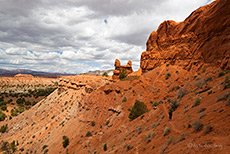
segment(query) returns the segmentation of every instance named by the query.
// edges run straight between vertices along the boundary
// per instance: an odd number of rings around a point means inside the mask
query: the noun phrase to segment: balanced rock
[[[133,72],[132,67],[132,62],[130,61],[128,61],[127,65],[121,65],[119,60],[117,58],[115,61],[114,67],[115,65],[115,71],[114,69],[112,79],[115,80],[119,80],[119,76],[122,70],[124,69],[127,73],[127,74],[131,74]]]

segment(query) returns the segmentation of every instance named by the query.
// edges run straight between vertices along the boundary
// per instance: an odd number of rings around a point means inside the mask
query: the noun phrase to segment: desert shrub
[[[143,128],[139,127],[137,129],[137,134],[138,134],[142,133],[142,129]]]
[[[122,101],[122,103],[127,101],[126,97],[124,97]]]
[[[7,109],[7,105],[2,105],[1,108],[2,111],[6,111]]]
[[[0,121],[4,121],[7,116],[6,115],[6,114],[1,111],[0,112]]]
[[[207,125],[204,126],[204,133],[207,134],[212,131],[212,126],[207,124]]]
[[[203,112],[202,111],[199,115],[199,119],[203,118],[206,114]]]
[[[193,122],[192,126],[194,130],[194,132],[198,132],[202,130],[203,126],[203,124],[199,121],[194,121],[194,124]]]
[[[230,99],[230,92],[228,92],[224,94],[216,99],[216,103],[217,102],[224,100]]]
[[[200,105],[200,103],[201,99],[199,98],[197,98],[193,104],[192,107],[196,107],[196,106]]]
[[[206,70],[206,68],[202,68],[202,72],[203,74]]]
[[[1,126],[0,131],[1,133],[5,133],[8,127],[8,124]]]
[[[194,83],[194,85],[198,87],[198,88],[202,88],[203,87],[205,83],[203,79],[201,80],[199,80]]]
[[[131,76],[128,76],[121,80],[124,81],[130,81],[139,79],[139,76],[133,75],[129,75]]]
[[[184,88],[179,88],[181,89],[177,90],[176,95],[178,99],[179,99],[183,98],[187,93],[188,95],[188,91],[187,87],[182,87]]]
[[[149,111],[148,110],[145,104],[144,103],[137,100],[136,100],[134,105],[131,110],[129,116],[130,121],[134,120],[135,119],[145,113]]]
[[[167,136],[170,132],[170,129],[168,128],[166,128],[165,127],[163,136]]]
[[[174,136],[172,136],[167,139],[167,144],[169,145],[172,144],[170,143],[175,144],[175,140]]]
[[[170,106],[173,113],[177,108],[178,108],[179,104],[176,99],[175,100],[171,100]]]
[[[67,136],[63,136],[63,142],[62,143],[64,148],[66,148],[69,144],[69,138]]]
[[[185,140],[185,135],[183,134],[181,134],[179,138],[174,142],[177,143],[181,141]]]
[[[0,99],[0,102],[4,102],[4,98],[3,95]]]
[[[160,154],[163,154],[166,149],[167,149],[168,145],[163,145],[160,150]]]
[[[86,134],[86,137],[88,137],[92,136],[92,134],[89,130]]]
[[[106,73],[105,71],[102,75],[102,76],[107,77],[108,77],[107,71]]]
[[[91,126],[95,127],[93,126],[95,126],[95,121],[91,121]]]
[[[43,154],[47,154],[49,150],[47,149],[46,149]]]
[[[184,112],[185,113],[189,111],[188,109],[185,109]]]
[[[225,74],[225,72],[221,71],[218,73],[218,77],[224,76]]]
[[[48,147],[48,145],[44,145],[42,148],[43,150]]]
[[[206,110],[206,108],[202,107],[201,107],[198,112],[199,113],[200,113]]]
[[[14,152],[17,150],[16,145],[14,140],[11,144],[10,142],[10,146],[9,144],[11,150]]]
[[[208,90],[208,95],[212,94],[212,90],[210,90],[209,92]]]
[[[126,147],[126,151],[128,151],[134,147],[130,145],[129,145],[127,146]]]
[[[103,146],[103,150],[106,151],[107,151],[107,144],[104,144]]]
[[[171,75],[172,74],[168,73],[165,75],[165,79],[167,80]]]
[[[23,98],[18,98],[16,101],[16,102],[18,105],[22,105],[25,101],[25,99]]]
[[[127,73],[126,69],[122,69],[121,73],[120,71],[119,79],[121,80],[127,77],[128,73]]]
[[[155,128],[161,124],[159,123],[155,123],[157,124],[152,124],[152,126],[150,127]]]
[[[224,89],[226,89],[230,88],[230,76],[226,76],[224,82]]]
[[[155,102],[151,101],[149,102],[153,105],[151,106],[158,106],[159,104],[163,104],[163,101],[161,101]]]

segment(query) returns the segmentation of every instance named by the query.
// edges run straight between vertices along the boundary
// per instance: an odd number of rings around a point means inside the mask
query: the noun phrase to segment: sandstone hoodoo
[[[119,80],[119,76],[122,71],[124,71],[128,74],[131,74],[133,72],[132,67],[132,62],[130,61],[128,61],[127,65],[121,65],[119,60],[117,58],[115,61],[114,67],[115,65],[115,71],[114,69],[112,79],[115,80]]]
[[[182,22],[178,23],[174,21],[165,21],[161,23],[157,30],[152,32],[149,37],[146,44],[147,47],[145,52],[142,53],[141,58],[141,66],[143,73],[153,69],[162,64],[168,62],[179,65],[188,70],[193,69],[197,69],[201,68],[203,64],[209,64],[220,67],[223,69],[230,69],[230,57],[229,59],[230,51],[230,8],[229,10],[230,5],[229,0],[222,0],[221,2],[217,1],[196,10],[188,17]]]

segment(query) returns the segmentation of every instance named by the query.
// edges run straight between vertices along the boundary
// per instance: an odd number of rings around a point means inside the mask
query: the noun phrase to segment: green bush
[[[63,142],[62,143],[64,148],[66,148],[69,144],[69,138],[67,136],[63,136]]]
[[[0,112],[0,121],[4,121],[7,116],[6,117],[6,113],[5,115],[1,110]]]
[[[127,77],[128,73],[127,73],[126,69],[122,69],[121,73],[120,71],[119,79],[121,80]]]
[[[105,71],[102,75],[102,76],[107,77],[108,77],[107,71],[106,73]]]
[[[103,146],[103,150],[106,151],[107,151],[107,144],[104,144]]]
[[[218,73],[218,77],[224,76],[225,74],[225,72],[221,71]]]
[[[91,126],[95,127],[93,126],[95,126],[95,121],[91,121]]]
[[[193,102],[192,108],[197,106],[201,104],[200,103],[201,99],[199,98],[197,98],[194,103]]]
[[[1,133],[5,133],[8,127],[8,124],[1,126],[0,131]]]
[[[134,105],[131,110],[129,116],[130,121],[134,120],[135,119],[145,113],[149,111],[148,110],[145,104],[144,103],[137,100],[136,100]]]
[[[122,101],[122,103],[127,101],[126,97],[124,97]]]
[[[1,108],[2,111],[6,111],[7,110],[7,106],[6,105],[2,105]]]
[[[86,137],[88,137],[92,136],[92,134],[89,130],[86,134]]]
[[[167,80],[171,75],[172,74],[168,73],[165,75],[165,79]]]

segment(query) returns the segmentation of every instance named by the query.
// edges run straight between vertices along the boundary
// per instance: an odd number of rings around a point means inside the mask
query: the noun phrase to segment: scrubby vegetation
[[[119,79],[121,80],[127,77],[128,73],[127,73],[126,69],[122,69],[121,74],[120,72]]]
[[[8,127],[8,124],[1,126],[0,131],[1,133],[5,133]]]
[[[137,100],[136,101],[133,107],[130,112],[129,117],[130,121],[134,120],[135,119],[145,113],[149,111],[148,110],[145,104],[144,103]]]
[[[203,124],[199,121],[194,121],[194,124],[193,122],[192,126],[194,130],[194,132],[198,132],[202,130],[203,126]]]
[[[64,148],[66,148],[69,144],[69,138],[67,136],[63,136],[63,142],[62,143]]]
[[[103,150],[106,151],[107,151],[107,144],[104,144],[103,146]]]

